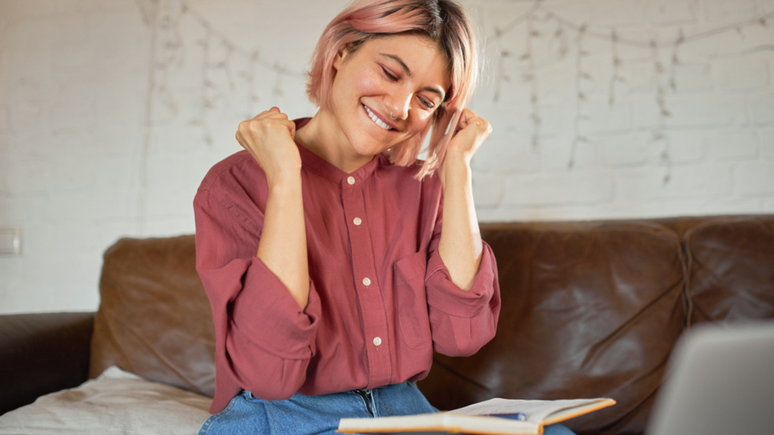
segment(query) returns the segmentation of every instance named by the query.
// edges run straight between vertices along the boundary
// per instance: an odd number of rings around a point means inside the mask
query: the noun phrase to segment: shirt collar
[[[351,186],[353,184],[348,182],[349,177],[353,177],[356,184],[370,177],[375,170],[386,157],[383,153],[375,157],[364,166],[351,173],[347,173],[322,158],[298,143],[296,141],[302,162],[302,167],[315,173],[343,187]],[[311,118],[301,118],[294,121],[298,130],[309,122]]]

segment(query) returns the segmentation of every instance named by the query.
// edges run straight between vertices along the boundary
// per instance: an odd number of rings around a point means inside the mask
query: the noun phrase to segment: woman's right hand
[[[285,286],[303,310],[307,306],[310,286],[308,268],[304,210],[303,205],[302,184],[300,175],[301,163],[300,153],[294,142],[295,124],[275,106],[253,118],[240,123],[236,135],[237,142],[249,152],[265,173],[269,189],[269,194],[265,205],[263,225],[256,255],[270,271],[274,273]]]
[[[282,182],[290,177],[296,176],[300,173],[301,163],[300,154],[294,142],[295,128],[295,123],[276,107],[272,107],[270,110],[262,112],[252,119],[241,122],[236,133],[236,138],[240,145],[250,153],[263,170],[270,185]]]

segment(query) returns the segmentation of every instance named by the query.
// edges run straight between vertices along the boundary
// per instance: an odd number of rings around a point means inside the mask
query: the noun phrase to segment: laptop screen
[[[741,324],[709,324],[695,327],[685,334],[678,343],[669,363],[669,374],[659,393],[646,433],[650,435],[668,435],[757,434],[774,433],[774,321],[769,322]]]

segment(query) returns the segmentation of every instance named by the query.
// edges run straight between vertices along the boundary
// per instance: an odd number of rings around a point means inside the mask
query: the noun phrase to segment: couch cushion
[[[482,227],[482,236],[493,248],[498,264],[503,305],[496,337],[477,354],[468,358],[451,358],[437,355],[429,377],[418,385],[437,408],[451,409],[493,397],[532,399],[555,399],[597,397],[610,397],[618,401],[617,406],[566,422],[567,426],[581,433],[642,433],[656,391],[660,384],[667,359],[684,326],[685,316],[683,265],[679,237],[672,231],[654,223],[631,222],[519,223]]]
[[[722,321],[737,322],[747,320],[774,318],[774,216],[744,216],[708,220],[687,231],[685,240],[690,270],[688,293],[692,302],[691,322]]]
[[[207,397],[166,385],[147,381],[133,374],[122,371],[116,367],[110,367],[95,380],[90,380],[78,387],[42,396],[33,403],[0,416],[0,435],[72,434],[85,435],[126,434],[169,435],[195,434],[209,416],[208,409],[212,400]]]
[[[95,318],[90,361],[90,376],[94,377],[111,365],[115,365],[153,381],[161,382],[211,396],[214,394],[214,355],[215,333],[209,303],[195,268],[194,235],[168,238],[121,239],[105,252],[100,287],[101,303]]]

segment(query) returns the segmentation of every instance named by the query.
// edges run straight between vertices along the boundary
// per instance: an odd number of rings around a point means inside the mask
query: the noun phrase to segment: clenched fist
[[[270,110],[262,112],[252,119],[241,122],[236,133],[236,138],[240,145],[248,151],[263,170],[270,186],[283,181],[299,174],[301,166],[300,154],[294,142],[295,130],[295,123],[276,107],[272,107]]]

